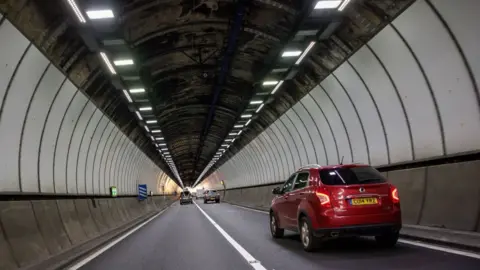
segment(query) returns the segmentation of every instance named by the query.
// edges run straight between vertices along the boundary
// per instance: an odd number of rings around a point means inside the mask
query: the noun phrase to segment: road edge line
[[[168,209],[169,209],[171,205],[170,205],[152,217],[140,224],[135,227],[119,237],[98,249],[94,252],[80,260],[67,267],[68,270],[75,270],[79,269],[84,266],[91,261],[102,254],[106,251],[114,246],[126,238],[146,225],[162,214]]]

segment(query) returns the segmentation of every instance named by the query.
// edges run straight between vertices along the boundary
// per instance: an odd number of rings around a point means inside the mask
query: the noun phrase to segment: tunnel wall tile
[[[16,193],[20,192],[58,194],[108,194],[110,185],[118,186],[120,195],[137,194],[137,183],[148,183],[152,191],[159,192],[157,186],[158,175],[162,172],[134,143],[113,124],[107,116],[88,99],[84,93],[67,78],[63,72],[50,62],[47,57],[7,20],[2,20],[0,24],[0,89],[0,149],[2,149],[0,167],[0,192]],[[137,174],[127,177],[127,173],[135,171],[130,163],[134,160],[129,156],[135,151],[137,155],[135,166],[141,167]],[[103,84],[95,91],[100,92],[105,90]]]
[[[476,17],[474,10],[480,8],[480,2],[473,0],[462,0],[452,8],[453,2],[446,0],[419,0],[383,29],[289,110],[263,131],[262,135],[252,141],[218,169],[222,173],[214,176],[226,181],[228,188],[243,187],[284,181],[293,172],[303,165],[317,162],[323,165],[338,164],[343,157],[344,163],[357,162],[380,166],[476,151],[480,151],[480,96],[478,85],[480,74],[480,64],[477,47],[480,42],[480,36],[474,28]],[[414,171],[400,173],[392,172],[392,177],[411,177],[408,184],[403,181],[400,185],[407,197],[417,202],[423,180],[416,180],[422,173]],[[404,215],[413,222],[420,210],[412,207],[411,212]],[[276,147],[269,144],[270,139]]]

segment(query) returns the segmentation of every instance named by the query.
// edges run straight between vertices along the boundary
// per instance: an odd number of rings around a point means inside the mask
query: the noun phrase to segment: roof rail
[[[306,169],[319,168],[317,169],[322,168],[322,166],[318,164],[309,164],[304,166],[303,166],[299,169],[298,170],[298,171]]]

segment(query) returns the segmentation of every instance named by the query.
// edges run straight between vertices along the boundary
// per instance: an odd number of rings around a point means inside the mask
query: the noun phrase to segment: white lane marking
[[[247,251],[239,244],[224,230],[206,213],[204,211],[196,202],[195,204],[200,211],[214,226],[222,235],[243,257],[255,270],[267,270],[261,263],[261,262],[257,260]]]
[[[66,269],[72,270],[76,270],[82,267],[86,264],[106,251],[118,243],[150,222],[156,218],[168,209],[170,206],[162,210],[162,211],[136,227],[132,229],[112,242],[111,242],[105,246],[73,265]]]
[[[423,242],[417,242],[408,240],[400,239],[398,242],[410,245],[418,246],[421,247],[434,250],[445,252],[458,255],[469,257],[477,259],[480,259],[480,254],[472,252],[459,250],[440,246],[428,244]]]
[[[417,246],[421,247],[438,251],[441,251],[453,254],[469,257],[473,258],[480,259],[480,254],[472,252],[449,248],[436,245],[428,244],[424,242],[419,242],[402,239],[398,240],[398,242],[409,245]],[[269,212],[261,210],[254,209],[237,205],[233,204],[229,204],[243,209],[244,209],[265,214],[268,214]]]

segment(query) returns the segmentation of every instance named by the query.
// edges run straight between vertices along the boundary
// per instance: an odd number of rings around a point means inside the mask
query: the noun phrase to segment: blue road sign
[[[138,200],[142,200],[147,199],[148,195],[147,194],[147,185],[145,184],[139,184],[138,187]]]

